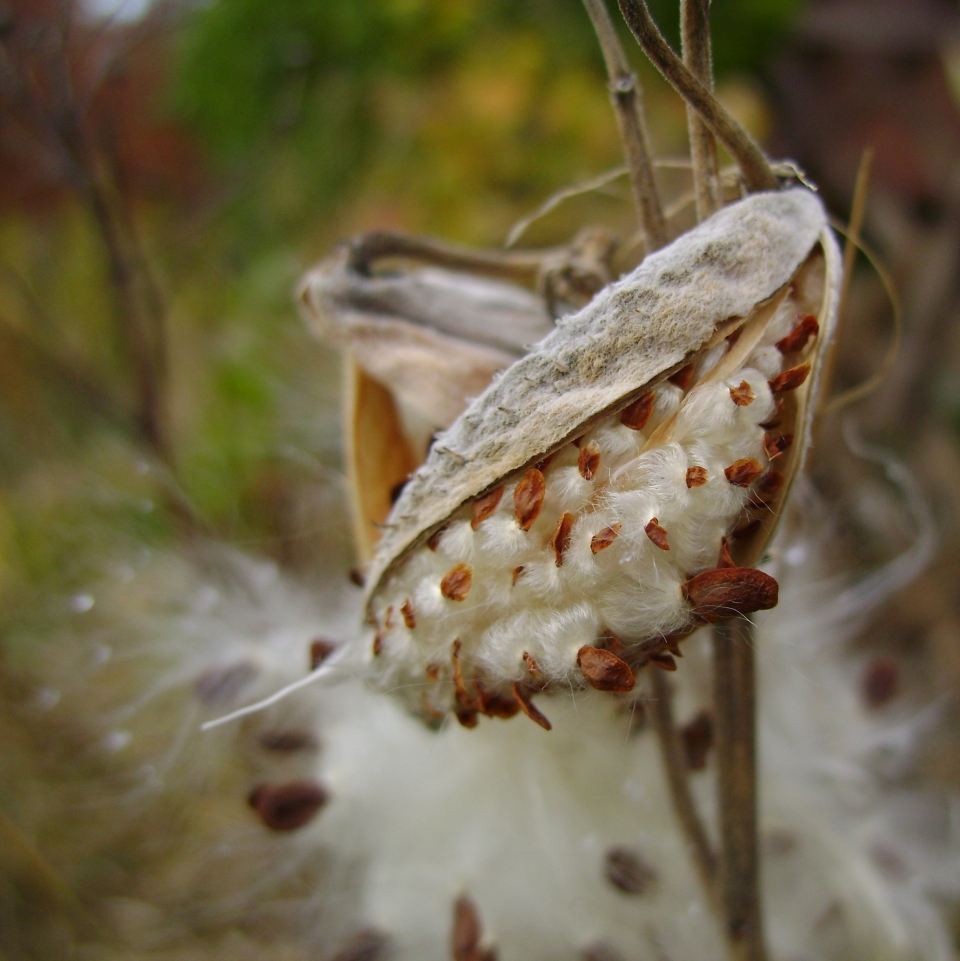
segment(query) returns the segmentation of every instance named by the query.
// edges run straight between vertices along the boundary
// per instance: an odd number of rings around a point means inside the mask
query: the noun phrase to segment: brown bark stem
[[[755,707],[755,675],[753,625],[748,619],[738,619],[717,626],[714,632],[714,711],[721,841],[718,875],[719,892],[730,961],[766,961],[760,898],[759,873]]]
[[[711,905],[719,911],[719,901],[716,883],[717,860],[694,802],[690,789],[686,759],[679,732],[675,723],[672,706],[672,693],[669,680],[661,670],[652,665],[649,667],[653,697],[653,720],[660,747],[672,801],[679,822],[688,844],[695,868]]]
[[[777,178],[766,156],[753,138],[729,113],[703,84],[691,72],[666,42],[652,18],[644,0],[619,0],[620,9],[628,25],[645,53],[667,80],[689,105],[695,109],[711,131],[729,152],[740,168],[746,188],[752,192],[778,189]]]
[[[666,222],[656,180],[655,167],[643,108],[641,89],[636,75],[631,69],[606,7],[605,0],[583,0],[597,36],[604,59],[609,80],[609,90],[621,137],[629,171],[633,195],[642,226],[646,234],[648,251],[665,246],[669,239]]]
[[[717,148],[714,137],[694,107],[688,103],[686,107],[691,154],[697,218],[701,222],[722,206]],[[713,92],[713,74],[709,16],[710,0],[681,0],[681,30],[683,62],[708,91]]]

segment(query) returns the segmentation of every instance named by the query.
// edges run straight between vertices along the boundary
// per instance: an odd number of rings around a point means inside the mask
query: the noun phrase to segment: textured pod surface
[[[647,261],[555,331],[481,395],[436,444],[428,461],[410,480],[391,517],[371,570],[368,615],[379,640],[375,676],[380,685],[401,688],[414,709],[434,718],[458,706],[472,725],[484,710],[481,689],[514,699],[530,717],[531,697],[554,686],[581,687],[596,681],[577,659],[585,649],[634,671],[649,662],[672,670],[676,641],[704,618],[769,607],[766,593],[760,603],[716,604],[705,613],[685,586],[701,572],[729,562],[752,572],[802,460],[822,358],[833,326],[838,257],[817,199],[802,190],[754,197],[726,209]],[[451,572],[469,571],[469,590],[450,591]],[[416,630],[409,630],[391,611],[413,610]],[[628,691],[633,679],[624,677],[606,691]],[[799,368],[809,372],[803,379],[781,375]],[[455,645],[456,679],[448,665]]]

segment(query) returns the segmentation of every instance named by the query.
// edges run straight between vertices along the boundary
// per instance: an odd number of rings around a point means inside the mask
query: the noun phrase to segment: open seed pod
[[[305,276],[299,295],[309,327],[318,338],[346,350],[344,429],[355,536],[361,560],[369,560],[398,488],[421,461],[433,432],[449,426],[471,400],[487,386],[494,374],[516,361],[529,346],[554,328],[541,297],[515,284],[434,266],[374,276],[356,269],[353,249],[345,246]]]
[[[366,609],[374,631],[369,653],[373,677],[383,686],[404,691],[413,708],[434,720],[453,709],[463,724],[475,724],[478,712],[507,717],[521,709],[546,726],[529,695],[561,685],[624,692],[633,687],[635,670],[650,661],[670,669],[677,640],[701,623],[771,607],[777,602],[777,582],[751,566],[760,558],[808,446],[823,357],[834,327],[840,259],[819,200],[803,188],[752,195],[722,210],[604,290],[500,376],[438,440],[395,504],[369,572]]]

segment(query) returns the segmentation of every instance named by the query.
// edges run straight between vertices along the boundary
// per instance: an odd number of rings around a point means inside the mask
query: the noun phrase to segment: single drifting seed
[[[769,381],[770,390],[775,394],[793,390],[801,386],[805,382],[810,372],[812,366],[808,363],[804,363],[784,371]]]
[[[329,794],[321,785],[310,781],[295,781],[277,785],[257,785],[248,796],[248,802],[265,826],[275,831],[284,832],[293,831],[308,824],[329,799]]]
[[[635,682],[633,672],[626,662],[611,651],[586,645],[579,649],[577,656],[577,663],[585,680],[595,689],[617,693],[626,693],[633,689]]]
[[[592,537],[590,545],[591,551],[594,555],[605,549],[614,543],[618,535],[622,525],[618,523],[606,527]]]
[[[309,663],[311,672],[315,670],[336,650],[336,643],[325,638],[316,638],[311,642],[309,650]]]
[[[748,382],[744,380],[736,387],[730,389],[730,394],[733,401],[737,406],[745,407],[750,405],[755,400],[755,396]]]
[[[548,731],[552,729],[552,725],[543,713],[533,704],[527,691],[517,682],[513,682],[512,689],[513,695],[519,704],[524,714],[544,729]]]
[[[556,530],[552,539],[551,544],[555,553],[555,563],[557,567],[562,566],[563,560],[563,555],[568,545],[571,531],[575,518],[574,514],[566,511],[559,519]]]
[[[707,481],[708,475],[707,469],[701,466],[692,466],[686,470],[685,480],[687,488],[699,487],[704,485]]]
[[[578,459],[578,468],[579,472],[584,479],[589,481],[593,479],[599,467],[600,461],[600,452],[591,446],[581,448]]]
[[[695,576],[681,586],[682,594],[698,617],[711,621],[726,619],[776,607],[778,599],[778,584],[772,576],[753,568],[734,567],[710,569]]]
[[[401,613],[405,624],[408,629],[413,630],[416,626],[416,620],[414,611],[410,599],[407,598],[401,608]]]
[[[473,530],[477,529],[481,522],[491,515],[495,510],[499,503],[504,493],[504,485],[499,485],[488,493],[478,498],[473,502],[472,511],[471,526]]]
[[[608,881],[624,893],[631,895],[640,895],[646,892],[656,880],[656,872],[646,864],[637,852],[627,847],[617,846],[608,850],[605,856],[605,875]]]
[[[648,421],[653,409],[655,398],[652,391],[648,391],[637,400],[628,406],[621,412],[620,419],[621,424],[633,430],[642,430]]]
[[[514,493],[515,515],[519,528],[528,532],[539,515],[542,508],[545,492],[545,483],[543,473],[537,468],[528,469],[524,476],[517,485]]]
[[[440,593],[446,598],[453,601],[463,601],[469,592],[472,583],[473,571],[472,567],[468,564],[460,562],[456,564],[442,579],[440,585]]]
[[[789,334],[776,343],[777,349],[785,355],[802,351],[812,337],[816,337],[819,332],[819,323],[814,315],[809,314],[802,317]]]
[[[693,378],[695,370],[695,366],[692,362],[682,368],[669,378],[670,383],[674,384],[684,391],[688,388]]]
[[[750,486],[753,481],[763,473],[763,467],[755,458],[741,458],[725,469],[724,473],[727,480],[733,485],[745,488]]]
[[[670,550],[667,538],[667,531],[659,525],[658,520],[655,516],[645,526],[644,531],[653,544],[660,549],[666,551]]]

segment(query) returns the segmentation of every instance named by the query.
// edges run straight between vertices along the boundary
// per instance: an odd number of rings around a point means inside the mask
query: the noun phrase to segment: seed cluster
[[[809,353],[818,333],[816,317],[801,314],[788,296],[736,364],[730,358],[745,327],[595,425],[567,446],[478,496],[406,558],[377,594],[373,648],[379,679],[386,686],[407,688],[421,713],[436,720],[452,710],[463,725],[474,726],[480,713],[504,718],[523,712],[545,728],[550,723],[530,698],[559,685],[625,693],[633,689],[635,671],[648,663],[675,670],[679,639],[698,624],[771,607],[777,602],[777,584],[768,574],[734,563],[737,539],[748,536],[775,501],[786,479],[779,465],[789,450],[792,395],[810,373]]]

